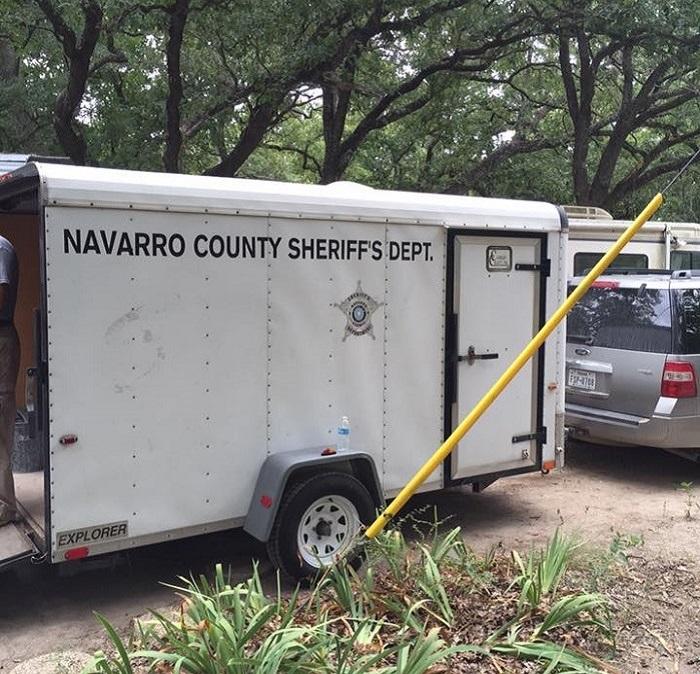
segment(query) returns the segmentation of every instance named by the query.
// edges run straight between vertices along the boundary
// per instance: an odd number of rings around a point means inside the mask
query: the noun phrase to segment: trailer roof
[[[43,185],[42,197],[45,204],[219,213],[246,213],[287,217],[302,217],[401,222],[453,226],[472,226],[545,231],[561,230],[563,220],[556,206],[540,202],[380,190],[353,183],[342,182],[324,186],[257,180],[146,172],[36,163],[18,171],[26,180],[29,167]],[[0,201],[5,187],[0,182]]]

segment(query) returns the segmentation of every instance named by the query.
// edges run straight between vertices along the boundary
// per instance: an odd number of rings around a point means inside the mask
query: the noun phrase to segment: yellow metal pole
[[[387,523],[405,504],[418,488],[443,461],[510,382],[531,358],[597,278],[604,272],[639,229],[659,209],[663,202],[663,194],[657,193],[611,248],[591,270],[576,288],[559,307],[535,336],[453,432],[411,479],[389,505],[365,531],[366,538],[372,539],[380,533]]]

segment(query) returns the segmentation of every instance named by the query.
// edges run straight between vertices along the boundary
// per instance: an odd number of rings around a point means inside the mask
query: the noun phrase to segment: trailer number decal
[[[59,549],[88,543],[95,544],[128,537],[128,521],[123,521],[89,527],[60,532],[57,533],[57,548]]]
[[[361,285],[359,280],[356,291],[340,303],[333,304],[345,314],[347,320],[343,342],[350,335],[360,336],[368,333],[375,340],[371,318],[372,314],[384,303],[378,303],[370,296],[363,291]]]

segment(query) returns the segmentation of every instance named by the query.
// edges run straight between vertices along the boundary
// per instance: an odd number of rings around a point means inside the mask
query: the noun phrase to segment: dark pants
[[[20,349],[17,333],[13,325],[0,325],[0,524],[14,516],[15,508],[15,495],[11,464],[11,454],[14,442],[14,430],[16,410],[15,387],[19,367]]]

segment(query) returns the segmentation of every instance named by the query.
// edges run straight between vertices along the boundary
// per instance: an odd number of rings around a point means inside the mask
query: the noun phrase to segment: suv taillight
[[[697,389],[694,369],[691,363],[687,362],[671,361],[667,361],[665,364],[662,378],[661,395],[666,397],[679,398],[695,397],[697,394]]]

